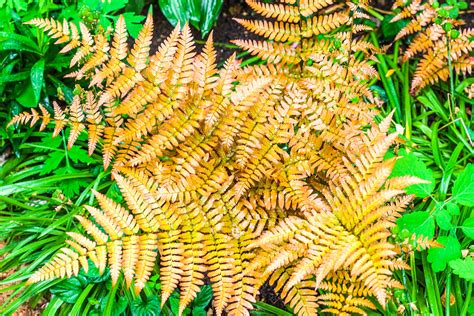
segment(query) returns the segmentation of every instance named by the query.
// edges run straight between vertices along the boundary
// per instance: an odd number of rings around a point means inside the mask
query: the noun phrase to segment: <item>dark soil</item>
[[[220,64],[235,52],[235,49],[227,47],[233,39],[244,39],[255,38],[254,34],[251,34],[236,22],[233,18],[248,18],[256,15],[246,4],[244,0],[224,0],[222,10],[213,32],[213,36],[217,53],[218,54],[217,59]],[[173,27],[167,20],[161,12],[160,8],[155,4],[153,9],[154,15],[155,33],[155,39],[152,47],[152,51],[156,50],[165,38],[166,39],[173,29]],[[199,31],[193,28],[192,29],[193,35],[198,42],[197,46],[199,50],[206,38],[203,39]]]
[[[258,15],[251,10],[244,0],[224,0],[222,10],[213,32],[214,40],[218,56],[217,57],[218,63],[222,63],[235,52],[235,48],[229,45],[233,39],[255,39],[259,37],[249,32],[232,19],[237,18],[251,18]],[[152,45],[152,52],[156,50],[165,38],[166,39],[173,29],[173,27],[161,12],[156,0],[153,6],[155,29],[155,39]],[[374,7],[383,10],[389,11],[394,1],[383,0],[373,1]],[[199,31],[192,28],[193,35],[197,42],[198,51],[206,39],[203,39]],[[145,16],[148,7],[144,9]]]

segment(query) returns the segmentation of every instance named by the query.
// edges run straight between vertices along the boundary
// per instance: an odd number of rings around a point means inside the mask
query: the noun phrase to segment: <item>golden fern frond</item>
[[[279,42],[298,42],[301,36],[301,32],[298,26],[293,24],[289,24],[282,22],[267,22],[266,20],[258,21],[249,20],[243,19],[235,19],[237,22],[250,31],[257,34],[257,35],[264,36],[270,40],[273,40]]]
[[[467,75],[471,73],[473,65],[471,54],[474,49],[474,44],[472,40],[473,32],[473,28],[454,30],[460,34],[453,39],[451,35],[453,31],[446,32],[441,24],[436,21],[440,19],[439,8],[434,8],[431,2],[426,2],[416,1],[410,4],[404,4],[401,12],[394,17],[393,21],[410,18],[410,22],[397,34],[396,39],[397,40],[413,35],[408,47],[403,56],[403,60],[407,61],[421,54],[421,58],[417,65],[411,88],[412,94],[416,93],[429,84],[434,84],[438,82],[447,80],[450,74],[448,58],[450,59],[454,71],[463,75]],[[450,23],[454,28],[464,24],[463,20],[451,19],[445,19],[444,23]]]
[[[251,0],[246,0],[247,4],[256,12],[267,18],[275,18],[280,21],[287,22],[299,22],[300,18],[300,13],[298,7],[281,3],[267,3]]]
[[[126,282],[130,286],[133,277],[135,280],[135,290],[140,291],[148,278],[155,263],[157,252],[157,234],[138,233],[138,225],[133,226],[133,220],[130,213],[115,203],[99,193],[94,192],[104,210],[100,210],[92,207],[85,207],[95,220],[97,224],[81,216],[76,217],[92,239],[78,233],[68,233],[71,239],[70,243],[76,251],[64,247],[51,262],[33,274],[28,281],[29,283],[59,277],[78,275],[80,265],[87,270],[88,266],[86,257],[90,259],[99,269],[102,274],[108,261],[111,271],[111,277],[114,285],[117,280],[120,270],[124,271]],[[116,213],[117,208],[120,212]]]
[[[266,266],[263,276],[285,267],[292,266],[292,272],[287,281],[287,287],[291,288],[312,275],[316,278],[316,287],[320,288],[323,281],[334,271],[347,270],[355,281],[359,282],[378,299],[381,304],[386,303],[386,290],[392,283],[389,267],[396,253],[393,246],[387,240],[391,234],[389,230],[394,224],[395,218],[379,213],[381,208],[388,212],[385,205],[399,195],[403,194],[403,190],[382,188],[393,167],[393,160],[383,161],[382,158],[397,135],[387,138],[382,136],[388,127],[389,118],[379,127],[373,127],[378,129],[357,137],[362,138],[361,143],[369,142],[361,157],[345,157],[349,161],[345,164],[350,173],[333,181],[329,180],[329,188],[322,191],[325,202],[321,211],[309,211],[304,214],[304,218],[297,221],[283,222],[262,236],[253,246],[261,248],[262,253],[256,257],[255,261],[272,262],[270,266]],[[294,251],[286,253],[280,249],[286,245],[294,245],[304,253],[294,257]],[[364,299],[359,301],[352,301],[352,306],[363,305],[368,300]],[[337,296],[323,297],[323,300],[333,301]],[[320,237],[329,243],[323,245],[319,243]],[[351,308],[352,312],[357,312],[357,308]],[[368,222],[366,218],[375,218]],[[299,223],[299,227],[294,224]]]
[[[271,63],[298,64],[301,60],[301,59],[298,55],[297,47],[293,45],[286,45],[282,43],[273,43],[265,41],[245,40],[234,40],[233,43],[252,54],[257,56]]]
[[[362,307],[372,308],[367,298],[374,295],[382,305],[386,302],[388,288],[401,286],[392,277],[393,270],[407,267],[396,258],[398,249],[390,242],[390,230],[411,199],[402,194],[404,186],[420,182],[414,178],[388,178],[395,160],[382,160],[397,134],[387,135],[390,116],[378,126],[373,122],[380,102],[369,87],[375,71],[370,61],[379,50],[362,38],[359,33],[364,27],[354,21],[365,18],[366,0],[356,4],[327,0],[286,0],[270,4],[248,0],[252,8],[275,21],[240,20],[243,25],[275,40],[271,43],[244,41],[237,42],[271,63],[242,68],[234,54],[219,71],[211,36],[200,53],[196,52],[189,26],[177,27],[153,56],[149,52],[153,23],[150,15],[132,48],[128,52],[126,27],[123,18],[118,19],[111,44],[104,33],[93,34],[80,24],[79,46],[72,59],[77,68],[72,77],[91,83],[87,89],[79,89],[72,104],[64,110],[55,103],[53,119],[44,109],[15,117],[13,123],[55,122],[55,134],[70,126],[69,146],[83,130],[89,133],[89,153],[101,146],[105,169],[111,164],[111,173],[121,192],[124,202],[123,206],[96,192],[99,207],[86,206],[93,220],[83,216],[77,218],[87,233],[70,233],[69,245],[32,277],[31,282],[76,274],[81,266],[87,270],[89,259],[102,271],[109,266],[113,283],[123,273],[126,284],[139,292],[150,277],[158,254],[163,305],[175,290],[180,290],[179,313],[194,299],[207,276],[212,286],[216,314],[248,315],[260,286],[269,279],[285,301],[300,315],[314,315],[322,309],[344,312],[359,312]],[[456,47],[453,51],[456,56],[463,50]]]
[[[149,57],[149,53],[152,39],[153,35],[153,18],[151,12],[148,15],[146,20],[129,55],[127,60],[130,66],[134,68],[138,72],[142,70],[146,67],[147,58]]]
[[[62,22],[54,20],[53,18],[49,19],[40,18],[36,18],[24,23],[26,24],[33,25],[39,28],[44,30],[50,36],[56,40],[55,44],[60,44],[68,42],[73,42],[74,44],[68,44],[69,49],[66,49],[67,51],[76,47],[79,46],[79,40],[80,40],[77,28],[73,23],[69,23],[65,18]]]
[[[367,298],[372,295],[371,291],[366,288],[361,282],[350,276],[350,274],[346,271],[337,271],[329,275],[327,281],[323,281],[320,288],[326,292],[318,297],[318,303],[325,306],[321,311],[341,315],[351,315],[355,314],[366,315],[365,311],[359,307],[365,307],[371,309],[376,309],[375,305]]]
[[[316,315],[319,307],[318,300],[316,296],[315,282],[311,280],[306,280],[294,286],[289,287],[285,284],[293,273],[291,268],[286,269],[282,268],[274,273],[269,281],[270,285],[275,285],[275,291],[281,291],[281,295],[285,303],[290,305],[290,306],[297,315],[306,316]]]

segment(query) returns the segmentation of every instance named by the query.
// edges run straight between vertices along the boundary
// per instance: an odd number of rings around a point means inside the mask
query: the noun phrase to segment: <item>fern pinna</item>
[[[390,115],[378,126],[374,121],[378,102],[366,83],[375,72],[368,61],[374,48],[356,35],[366,26],[354,23],[355,18],[363,17],[363,3],[332,6],[332,1],[287,1],[281,4],[248,3],[258,12],[281,20],[276,28],[258,32],[280,42],[240,42],[247,48],[269,60],[268,64],[242,68],[234,55],[218,70],[211,36],[201,53],[196,54],[189,27],[176,28],[155,54],[149,54],[154,22],[150,15],[131,50],[127,47],[127,33],[123,18],[118,19],[110,44],[105,33],[92,35],[85,26],[51,20],[34,20],[30,23],[46,30],[61,43],[67,43],[63,51],[76,50],[72,63],[79,66],[70,76],[89,82],[89,87],[81,89],[68,109],[55,105],[52,117],[45,108],[16,116],[11,123],[55,123],[55,135],[68,126],[70,130],[69,141],[71,146],[81,132],[88,131],[90,152],[101,146],[105,167],[112,166],[112,173],[126,202],[123,206],[95,191],[99,207],[85,206],[91,217],[77,216],[86,233],[70,233],[69,246],[29,278],[29,283],[77,274],[80,268],[88,269],[88,258],[102,271],[109,267],[114,284],[122,271],[126,284],[139,293],[149,278],[158,256],[163,304],[176,288],[180,293],[180,314],[195,296],[208,276],[214,292],[213,306],[216,314],[248,315],[260,287],[267,279],[298,315],[314,315],[320,311],[341,314],[364,313],[364,308],[374,308],[373,296],[384,306],[390,288],[402,286],[391,277],[392,271],[406,266],[397,259],[397,249],[389,242],[391,226],[410,201],[403,188],[420,180],[409,177],[388,179],[395,159],[383,160],[385,153],[397,137],[397,133],[388,134]],[[306,17],[314,14],[319,17],[312,21],[311,31],[290,27],[284,23],[309,24]],[[295,47],[296,59],[288,60],[289,47]],[[268,22],[241,22],[251,28]],[[331,37],[314,38],[324,31],[334,33]],[[362,51],[368,58],[354,58],[354,51]],[[266,55],[262,53],[262,47],[272,51]]]
[[[412,0],[414,1],[396,1],[393,6],[393,9],[399,11],[390,21],[395,22],[404,19],[410,19],[397,35],[396,40],[412,36],[411,40],[403,55],[403,62],[420,55],[422,56],[418,63],[411,87],[411,92],[415,93],[430,84],[433,84],[439,81],[446,81],[450,75],[449,62],[449,58],[455,72],[465,75],[471,74],[474,66],[474,60],[471,55],[474,50],[474,28],[464,28],[460,30],[450,30],[451,27],[457,28],[465,24],[462,20],[450,17],[446,18],[441,13],[447,10],[439,5],[434,6],[432,1]]]

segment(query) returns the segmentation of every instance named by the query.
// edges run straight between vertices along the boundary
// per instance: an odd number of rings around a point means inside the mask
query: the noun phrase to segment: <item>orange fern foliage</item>
[[[402,3],[398,1],[394,3],[393,9],[402,10],[391,20],[394,22],[403,19],[409,19],[408,24],[396,35],[396,40],[411,36],[413,37],[403,55],[403,61],[406,61],[419,55],[421,55],[412,83],[411,88],[412,93],[416,93],[427,85],[447,80],[450,74],[448,60],[450,58],[454,72],[466,75],[471,74],[474,66],[474,60],[471,55],[474,48],[474,29],[470,28],[461,29],[458,38],[451,38],[448,32],[444,30],[443,26],[436,22],[440,18],[439,9],[434,8],[430,2],[425,2],[421,0],[415,0]],[[463,21],[454,19],[447,19],[446,23],[450,23],[455,27],[463,25]]]
[[[379,102],[366,83],[376,74],[368,61],[377,50],[357,35],[366,27],[354,23],[355,17],[364,17],[362,1],[359,6],[331,1],[285,1],[276,5],[247,1],[262,16],[276,18],[276,22],[239,21],[250,29],[280,42],[236,42],[267,60],[269,64],[242,68],[234,55],[218,70],[211,36],[201,53],[196,53],[189,27],[176,28],[155,53],[149,54],[153,23],[150,15],[131,50],[127,47],[127,33],[123,18],[118,19],[111,43],[106,40],[106,34],[91,34],[82,24],[77,29],[67,22],[59,23],[53,20],[35,20],[31,22],[74,51],[73,63],[78,68],[70,76],[89,83],[65,110],[56,104],[53,117],[43,108],[16,116],[11,123],[55,123],[54,135],[70,126],[69,144],[73,144],[80,132],[88,132],[90,152],[101,147],[105,167],[110,167],[126,203],[122,205],[95,191],[99,207],[85,206],[93,221],[84,215],[77,217],[86,233],[70,233],[69,247],[65,247],[48,263],[31,276],[29,283],[77,274],[80,268],[88,269],[88,258],[102,271],[109,267],[113,284],[123,272],[126,284],[139,292],[147,282],[159,255],[163,304],[176,288],[180,293],[180,315],[208,276],[214,293],[213,305],[216,315],[248,315],[260,287],[267,279],[298,315],[314,315],[321,311],[339,314],[363,313],[363,308],[373,308],[372,296],[385,305],[390,288],[401,287],[391,276],[393,270],[407,267],[397,257],[397,250],[389,241],[390,229],[411,198],[404,195],[403,187],[420,181],[410,177],[388,179],[395,160],[383,160],[384,154],[396,139],[397,133],[387,135],[391,115],[377,125],[374,120]],[[353,54],[360,51],[366,58],[356,59]]]

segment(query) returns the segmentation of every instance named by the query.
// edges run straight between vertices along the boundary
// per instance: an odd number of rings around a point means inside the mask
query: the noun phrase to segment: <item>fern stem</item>
[[[463,304],[461,311],[460,316],[464,316],[468,314],[467,313],[469,306],[471,298],[472,292],[472,282],[468,282],[467,289],[466,298]]]

